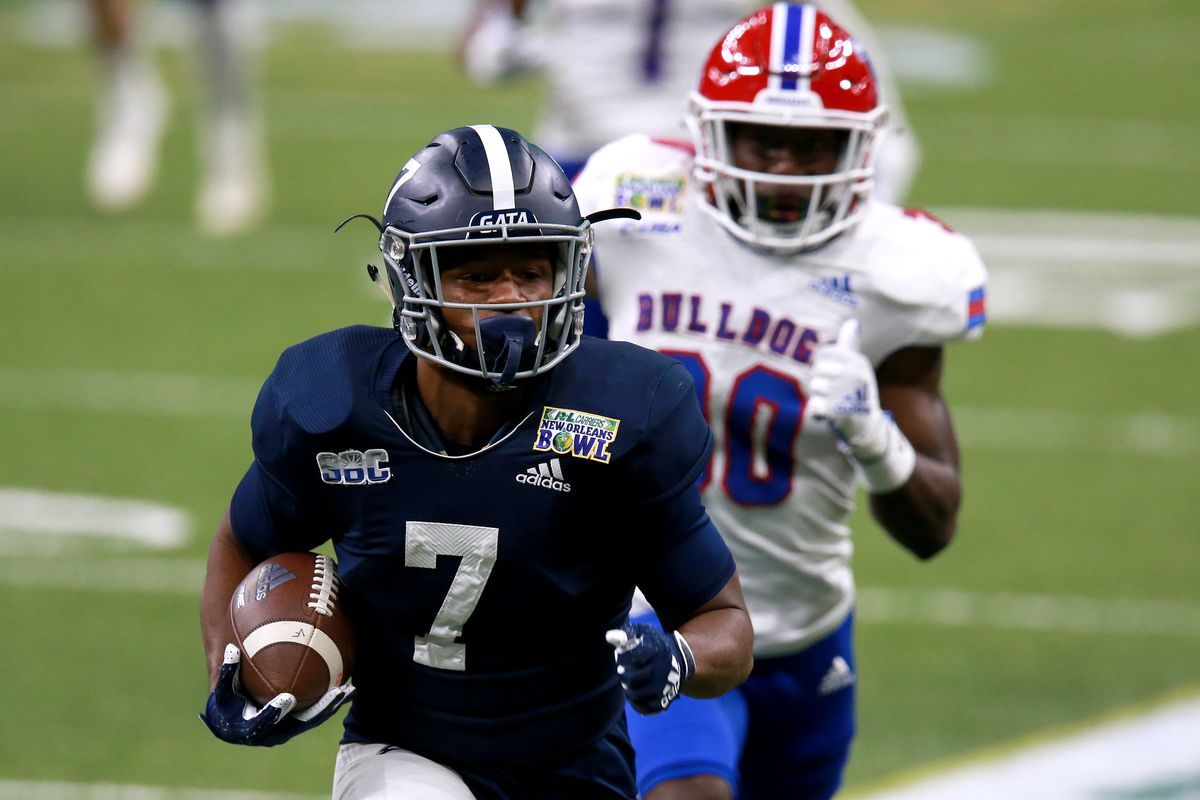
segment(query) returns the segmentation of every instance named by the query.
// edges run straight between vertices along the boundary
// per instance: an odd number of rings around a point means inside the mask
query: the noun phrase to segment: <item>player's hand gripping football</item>
[[[850,318],[843,323],[834,342],[821,345],[814,352],[805,413],[809,418],[827,423],[861,467],[869,490],[874,493],[893,491],[907,481],[915,466],[915,454],[911,445],[891,418],[881,407],[874,367],[861,350],[861,331],[858,320]]]
[[[663,711],[677,698],[682,687],[695,671],[695,662],[690,648],[680,632],[670,634],[653,625],[642,623],[628,623],[621,628],[608,631],[605,638],[614,648],[618,674],[630,704],[641,714],[654,714]]]
[[[348,684],[333,688],[312,706],[294,714],[289,714],[297,701],[291,693],[281,693],[260,709],[240,692],[239,674],[241,653],[235,645],[229,644],[226,648],[217,683],[208,698],[205,711],[198,716],[216,737],[229,743],[258,746],[275,746],[319,725],[331,717],[354,693],[354,687]]]

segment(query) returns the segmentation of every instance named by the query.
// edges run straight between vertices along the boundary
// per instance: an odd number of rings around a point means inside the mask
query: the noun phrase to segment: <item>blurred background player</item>
[[[626,134],[638,133],[667,138],[684,138],[684,100],[696,81],[696,69],[711,48],[713,35],[756,6],[743,0],[478,0],[459,45],[459,59],[470,78],[479,84],[490,84],[532,69],[543,69],[548,86],[534,136],[562,165],[567,174],[574,175],[594,150]],[[889,131],[877,159],[874,196],[896,204],[905,199],[919,163],[919,148],[873,33],[849,0],[821,0],[816,5],[847,25],[868,50],[889,111]]]
[[[204,232],[218,236],[233,235],[254,226],[262,217],[267,207],[269,190],[263,154],[263,125],[251,76],[254,33],[253,15],[246,0],[193,0],[199,14],[198,46],[205,82],[205,107],[199,115],[198,146],[201,181],[195,200],[196,221]],[[150,55],[139,42],[137,14],[133,0],[86,0],[93,16],[103,75],[98,105],[96,130],[87,166],[86,184],[90,198],[98,208],[112,212],[126,211],[142,201],[153,184],[169,107],[169,95]]]
[[[812,5],[777,3],[750,14],[718,39],[689,98],[689,123],[695,148],[642,135],[627,136],[597,151],[575,182],[584,211],[617,203],[640,208],[644,219],[597,231],[598,286],[611,335],[672,354],[691,371],[715,438],[713,457],[700,481],[706,506],[736,556],[755,629],[755,668],[746,684],[717,701],[686,701],[662,718],[629,717],[638,757],[639,787],[647,800],[830,798],[838,788],[855,729],[852,615],[855,599],[849,523],[858,482],[865,484],[873,516],[893,538],[922,560],[947,547],[954,534],[961,495],[958,445],[941,385],[944,344],[981,335],[986,272],[971,242],[925,214],[883,203],[871,197],[876,151],[889,115],[866,55],[845,30]]]

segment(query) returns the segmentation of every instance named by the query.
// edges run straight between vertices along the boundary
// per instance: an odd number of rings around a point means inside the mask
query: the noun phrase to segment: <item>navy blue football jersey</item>
[[[392,330],[359,326],[321,335],[286,350],[260,393],[252,418],[254,461],[234,494],[231,512],[235,536],[255,556],[310,549],[332,539],[358,639],[354,702],[345,722],[345,741],[390,743],[441,759],[483,763],[540,761],[594,742],[622,717],[623,697],[604,633],[624,622],[636,584],[665,619],[683,620],[717,593],[734,573],[733,558],[703,509],[695,485],[708,457],[711,439],[688,372],[675,361],[631,344],[585,338],[577,352],[538,379],[526,416],[479,451],[455,457],[423,446],[398,425],[390,391],[410,352]]]

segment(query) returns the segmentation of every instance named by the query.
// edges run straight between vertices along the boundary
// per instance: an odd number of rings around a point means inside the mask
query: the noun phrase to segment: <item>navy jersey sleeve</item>
[[[712,435],[701,411],[690,373],[678,362],[674,362],[663,373],[650,400],[641,440],[628,454],[625,467],[626,496],[651,504],[667,499],[695,482],[705,467],[712,445]]]
[[[628,552],[637,560],[635,579],[650,603],[664,620],[679,624],[720,591],[736,569],[732,555],[702,505],[696,483],[708,460],[712,437],[697,400],[691,375],[677,362],[664,372],[650,406],[644,438],[630,454],[628,479],[632,497],[642,497],[642,505],[631,509],[635,517]]]
[[[304,466],[294,454],[300,437],[297,428],[281,411],[276,395],[274,373],[262,387],[251,418],[252,440],[255,458],[235,491],[231,504],[231,522],[235,536],[247,550],[262,557],[285,551],[311,550],[329,538],[323,532],[321,508],[316,504],[302,499],[315,495],[314,491],[306,491]],[[308,473],[318,474],[315,463],[308,466]]]

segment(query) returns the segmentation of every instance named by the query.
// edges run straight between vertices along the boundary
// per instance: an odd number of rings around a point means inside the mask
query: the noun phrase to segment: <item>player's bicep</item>
[[[959,451],[950,413],[940,386],[943,364],[943,349],[939,347],[908,347],[893,353],[876,369],[881,406],[888,411],[916,450],[922,454],[957,467],[959,463]]]

